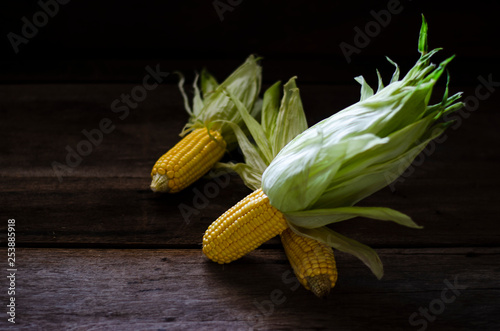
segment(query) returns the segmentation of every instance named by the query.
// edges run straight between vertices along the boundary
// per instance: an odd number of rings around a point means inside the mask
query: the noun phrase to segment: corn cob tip
[[[320,298],[324,298],[329,294],[331,289],[335,284],[332,284],[330,277],[328,274],[320,274],[322,275],[317,275],[309,277],[306,277],[307,284],[309,285],[310,289],[316,296]]]
[[[157,173],[152,176],[152,181],[150,187],[153,192],[169,192],[170,188],[168,184],[168,178],[167,176]]]
[[[332,248],[320,242],[310,238],[301,236],[297,234],[288,228],[281,234],[281,238],[285,252],[297,278],[306,289],[312,291],[316,296],[321,298],[326,297],[335,285],[337,278],[337,272],[334,254]]]
[[[159,158],[153,167],[151,174],[152,179],[151,186],[152,191],[159,192],[177,193],[186,188],[200,178],[206,173],[221,159],[225,152],[226,144],[219,131],[209,131],[205,128],[200,128],[193,131],[187,135],[166,153]]]

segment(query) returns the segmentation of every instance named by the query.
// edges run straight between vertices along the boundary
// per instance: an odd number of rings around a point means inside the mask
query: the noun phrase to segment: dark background
[[[109,1],[103,2],[73,0],[59,8],[59,12],[26,44],[19,45],[19,53],[15,54],[6,36],[10,32],[21,33],[23,15],[32,23],[33,16],[40,8],[36,1],[9,1],[1,12],[2,30],[0,80],[5,83],[42,81],[89,82],[135,81],[141,78],[145,64],[160,62],[164,70],[181,70],[190,72],[205,65],[218,76],[223,77],[252,52],[264,57],[264,79],[268,82],[298,74],[301,83],[353,83],[352,77],[362,74],[374,78],[374,68],[380,68],[387,78],[393,69],[383,57],[388,55],[406,69],[417,59],[416,44],[422,12],[429,22],[429,48],[443,47],[444,51],[436,59],[443,59],[452,54],[458,55],[452,66],[452,77],[455,84],[474,82],[479,74],[497,71],[500,52],[498,37],[498,11],[500,7],[497,1],[451,2],[400,0],[401,13],[392,15],[389,25],[381,30],[359,54],[354,54],[350,65],[346,61],[339,46],[341,42],[353,43],[356,26],[363,30],[367,23],[374,20],[369,11],[387,9],[388,1],[235,1],[231,11],[225,11],[221,20],[214,6],[215,1]],[[218,1],[228,6],[227,0]]]

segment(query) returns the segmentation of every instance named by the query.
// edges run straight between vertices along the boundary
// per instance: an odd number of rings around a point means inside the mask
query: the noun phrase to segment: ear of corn
[[[151,173],[152,181],[150,186],[153,191],[175,193],[185,188],[201,177],[221,159],[226,149],[230,149],[235,146],[235,136],[231,128],[225,124],[229,121],[235,125],[240,125],[242,121],[234,103],[225,93],[229,90],[239,102],[252,110],[251,116],[256,116],[262,108],[262,103],[258,98],[261,85],[261,67],[256,58],[252,55],[225,80],[220,85],[216,79],[204,69],[201,74],[201,92],[198,86],[198,74],[193,84],[194,94],[191,107],[183,87],[185,78],[179,73],[180,78],[179,87],[184,100],[184,105],[190,116],[188,121],[180,135],[184,138],[156,162]]]
[[[213,223],[205,233],[203,244],[205,254],[214,261],[224,263],[237,259],[279,233],[287,226],[282,214],[273,207],[268,204],[268,200],[260,188],[261,177],[262,173],[282,147],[295,136],[306,129],[307,125],[298,88],[295,83],[296,77],[292,77],[283,87],[284,93],[280,106],[279,91],[281,85],[280,81],[274,84],[264,94],[262,114],[260,123],[253,119],[247,107],[237,100],[231,91],[225,91],[235,104],[242,118],[254,139],[255,143],[251,143],[239,126],[233,123],[229,123],[234,132],[245,158],[245,163],[219,163],[216,167],[237,172],[242,178],[247,186],[255,191],[228,211]],[[244,208],[256,208],[263,205],[274,214],[278,215],[280,226],[276,227],[268,236],[252,238],[251,243],[248,238],[255,235],[254,230],[261,233],[260,224],[273,217],[261,211],[253,212],[253,216],[243,218],[239,217],[248,212]],[[227,245],[227,241],[235,239],[246,243],[242,245]],[[227,230],[229,223],[230,228],[238,232],[233,235],[232,231]],[[234,236],[229,240],[229,236]]]
[[[385,87],[379,74],[379,87],[376,94],[361,76],[355,79],[362,84],[360,101],[301,133],[292,128],[290,136],[285,130],[279,135],[279,127],[287,128],[287,123],[276,114],[277,85],[271,87],[264,99],[261,125],[248,115],[248,110],[227,91],[238,109],[254,140],[254,145],[243,135],[234,130],[245,157],[245,164],[226,164],[221,166],[236,171],[248,186],[254,189],[262,187],[233,207],[210,226],[203,239],[203,251],[212,260],[221,263],[228,263],[255,249],[262,243],[279,233],[287,256],[300,283],[319,297],[325,297],[337,281],[336,265],[332,247],[353,255],[363,261],[379,279],[383,276],[383,266],[376,252],[369,247],[335,232],[326,225],[360,216],[385,221],[392,221],[405,226],[419,228],[408,216],[388,208],[353,206],[360,200],[387,185],[404,171],[428,143],[444,131],[449,123],[435,123],[443,116],[460,108],[462,104],[458,102],[460,92],[448,98],[448,83],[441,103],[433,105],[428,104],[434,86],[452,57],[443,61],[437,69],[429,60],[437,50],[427,51],[427,23],[423,20],[419,42],[420,59],[403,79],[399,81],[399,70],[397,66],[389,85]],[[288,102],[283,98],[282,104]]]
[[[152,180],[151,189],[156,192],[161,192],[176,193],[189,186],[211,169],[215,163],[219,161],[224,154],[226,147],[226,143],[219,132],[205,128],[200,128],[191,132],[158,160],[154,166],[151,173]]]
[[[283,88],[285,93],[279,106],[279,82],[270,87],[264,95],[261,124],[249,117],[249,111],[228,92],[228,94],[234,101],[255,142],[253,145],[237,125],[231,124],[245,158],[245,163],[233,164],[219,164],[217,166],[235,171],[241,176],[247,186],[256,191],[249,196],[258,199],[253,201],[247,197],[223,215],[208,228],[203,241],[203,250],[210,259],[220,263],[230,262],[242,256],[282,231],[281,235],[283,246],[296,275],[303,286],[319,297],[325,297],[335,284],[337,276],[335,261],[332,249],[316,240],[300,236],[289,229],[282,213],[272,207],[260,188],[262,173],[273,159],[288,142],[307,128],[307,124],[298,88],[293,77]],[[246,211],[248,207],[253,208],[253,214]],[[267,213],[262,211],[263,206],[271,212]],[[266,228],[273,225],[278,225],[270,230]],[[267,231],[267,236],[261,235],[262,231]],[[275,219],[270,215],[276,215]],[[264,198],[261,202],[260,197]]]
[[[306,289],[311,290],[317,297],[325,297],[335,285],[337,278],[337,272],[335,260],[332,248],[317,241],[297,234],[289,228],[281,233],[281,239],[285,252],[297,278]]]
[[[221,264],[225,263],[229,263],[241,257],[255,249],[263,243],[284,231],[287,227],[286,221],[282,213],[269,204],[267,196],[260,189],[253,192],[227,211],[209,226],[203,238],[203,251],[205,255],[213,261]]]
[[[235,171],[242,177],[246,185],[255,191],[226,212],[210,225],[203,238],[203,251],[211,260],[221,263],[228,263],[241,257],[280,233],[287,228],[287,223],[282,213],[269,204],[269,200],[260,188],[260,178],[266,167],[274,157],[273,150],[277,154],[279,144],[284,144],[293,137],[307,128],[307,124],[298,89],[293,77],[283,87],[284,95],[280,106],[279,99],[279,89],[281,85],[279,82],[270,87],[264,94],[261,124],[250,115],[251,111],[228,89],[224,91],[235,105],[240,116],[254,139],[255,144],[251,143],[239,126],[235,123],[228,123],[232,129],[244,154],[246,163],[217,163],[218,168]]]

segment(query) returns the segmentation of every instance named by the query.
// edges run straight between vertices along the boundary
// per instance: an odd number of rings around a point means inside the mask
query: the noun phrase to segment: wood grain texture
[[[355,43],[356,28],[362,29],[393,2],[235,1],[220,0],[194,3],[175,1],[141,3],[103,2],[98,7],[89,2],[74,2],[60,6],[58,14],[16,53],[6,37],[0,47],[0,245],[6,256],[6,219],[16,218],[16,325],[9,324],[4,310],[0,310],[0,330],[298,330],[499,330],[500,292],[500,207],[499,104],[498,42],[498,2],[455,3],[451,10],[448,3],[403,1],[399,12],[347,61],[339,45]],[[178,134],[188,119],[172,73],[137,104],[120,111],[113,104],[142,85],[147,66],[158,66],[162,72],[183,71],[189,83],[204,65],[219,79],[231,73],[250,53],[262,56],[264,87],[296,75],[310,125],[359,100],[359,87],[352,78],[361,74],[375,86],[377,67],[387,83],[394,69],[384,58],[388,54],[405,72],[418,58],[416,47],[422,12],[429,23],[429,46],[445,48],[433,60],[438,63],[452,54],[458,54],[451,64],[451,92],[464,91],[464,100],[478,100],[477,111],[464,110],[453,118],[457,121],[447,130],[444,143],[433,143],[395,184],[365,199],[360,205],[392,207],[410,215],[424,230],[407,229],[390,223],[361,219],[335,224],[335,230],[376,248],[385,266],[385,277],[379,282],[359,260],[347,254],[336,252],[339,280],[329,298],[320,301],[297,283],[277,237],[231,265],[217,265],[205,259],[200,248],[203,233],[212,221],[250,192],[236,176],[201,180],[177,195],[155,194],[149,190],[149,173],[155,161],[179,140]],[[68,151],[86,143],[82,130],[95,130],[105,118],[114,126],[71,172],[57,179],[51,163],[65,164]],[[4,35],[21,32],[24,17],[30,21],[42,2],[12,2],[0,12]],[[5,260],[0,265],[0,305],[6,308],[8,281]],[[213,4],[227,2],[235,6],[220,19]],[[439,103],[445,83],[439,81],[433,101]],[[241,154],[233,150],[223,160],[241,161]],[[491,81],[487,88],[478,84],[485,79]],[[192,215],[181,212],[193,206]]]
[[[221,266],[208,261],[199,250],[169,250],[20,249],[18,254],[16,330],[44,330],[53,329],[76,330],[186,330],[195,328],[243,330],[256,329],[301,329],[376,330],[415,330],[419,328],[409,324],[410,315],[440,298],[447,281],[456,284],[457,294],[429,324],[429,329],[450,330],[497,330],[500,324],[494,313],[500,310],[500,282],[499,249],[469,249],[379,249],[387,273],[381,281],[376,280],[362,263],[344,254],[337,254],[339,281],[327,300],[321,300],[298,285],[282,250],[258,250],[230,265]],[[456,292],[450,292],[445,295],[450,301]],[[271,306],[271,296],[277,303]],[[2,330],[6,322],[1,320]]]
[[[23,244],[113,246],[138,245],[145,247],[165,247],[169,245],[195,246],[200,244],[203,233],[210,223],[249,192],[235,176],[231,177],[227,186],[222,187],[212,180],[204,179],[177,195],[158,195],[149,190],[149,173],[156,159],[179,140],[178,134],[187,118],[177,87],[163,84],[149,93],[147,98],[122,121],[110,108],[111,103],[123,93],[131,93],[132,84],[97,85],[8,85],[0,86],[1,108],[4,118],[0,123],[0,216],[6,218],[15,217],[20,223],[19,242]],[[338,231],[375,247],[411,247],[498,246],[500,239],[497,229],[499,198],[497,191],[500,182],[498,174],[500,134],[492,125],[500,121],[500,115],[495,108],[496,95],[481,103],[479,111],[469,114],[456,129],[449,128],[445,142],[434,146],[428,156],[423,153],[418,163],[391,188],[386,188],[363,201],[362,205],[391,207],[411,215],[417,223],[426,226],[424,230],[407,229],[393,224],[360,219],[334,225]],[[357,86],[306,86],[301,87],[308,118],[312,124],[357,100],[359,91]],[[104,136],[101,144],[82,160],[81,164],[59,182],[51,167],[53,161],[65,163],[67,145],[74,149],[85,136],[80,131],[95,129],[103,117],[111,118],[116,127],[114,131]],[[219,187],[218,194],[205,200],[199,195],[213,187]],[[182,215],[181,205],[192,207],[201,206],[196,214]],[[225,160],[237,160],[242,158],[235,150]],[[474,88],[465,88],[466,94],[474,93]],[[0,231],[6,227],[2,222]]]
[[[337,224],[335,230],[377,248],[385,266],[386,276],[378,282],[361,262],[350,256],[338,253],[339,282],[328,300],[319,300],[297,284],[278,240],[274,239],[248,256],[229,265],[222,266],[208,262],[199,249],[203,232],[214,219],[250,192],[236,176],[219,183],[218,193],[204,200],[199,195],[216,182],[212,179],[202,179],[184,192],[174,195],[158,195],[149,190],[149,172],[154,161],[179,139],[178,134],[187,118],[175,85],[161,85],[123,120],[111,111],[111,103],[123,93],[129,93],[134,84],[84,84],[78,85],[0,85],[2,120],[0,124],[0,219],[16,218],[19,266],[16,281],[17,323],[14,329],[1,319],[0,329],[41,330],[165,330],[218,329],[237,330],[260,329],[417,330],[426,322],[418,312],[434,302],[433,311],[440,311],[439,301],[446,281],[460,283],[460,293],[453,302],[447,303],[428,327],[441,330],[497,330],[500,326],[495,314],[500,308],[498,206],[498,148],[500,136],[494,126],[500,119],[495,107],[495,95],[481,103],[479,110],[448,131],[446,142],[439,144],[394,186],[395,190],[386,188],[363,201],[363,205],[392,207],[409,214],[426,229],[417,231],[392,224],[361,219]],[[359,93],[358,86],[301,86],[304,104],[311,124],[356,101]],[[66,145],[75,148],[84,137],[81,131],[96,128],[103,117],[111,119],[117,127],[60,183],[50,166],[53,161],[65,163]],[[180,210],[181,204],[198,208],[198,213],[185,217]],[[242,156],[235,152],[225,156],[226,160],[239,160]],[[5,233],[6,224],[1,222],[0,233]],[[6,278],[1,277],[0,287],[6,286]],[[0,300],[3,305],[9,297],[2,295]],[[475,93],[473,87],[465,89],[466,93]],[[2,234],[0,243],[6,245]]]

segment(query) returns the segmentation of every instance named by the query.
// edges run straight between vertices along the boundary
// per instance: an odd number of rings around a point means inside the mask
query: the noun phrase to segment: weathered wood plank
[[[115,85],[36,85],[0,86],[1,108],[4,118],[0,124],[0,197],[2,218],[16,218],[19,223],[19,243],[122,245],[134,244],[159,246],[168,245],[198,245],[203,233],[212,221],[249,192],[236,177],[205,203],[196,196],[215,182],[204,180],[178,195],[156,195],[149,191],[149,172],[156,159],[179,139],[177,135],[187,117],[175,86],[166,85],[150,92],[147,99],[123,120],[110,110],[110,104],[123,93],[128,93],[134,85],[119,84]],[[408,214],[425,227],[422,231],[407,229],[391,224],[361,220],[335,225],[337,230],[375,247],[458,246],[498,246],[500,238],[496,231],[499,200],[497,189],[500,183],[498,172],[500,133],[489,128],[500,120],[500,113],[494,111],[494,97],[480,104],[480,110],[467,118],[457,130],[449,129],[445,143],[435,145],[435,151],[405,177],[395,184],[395,193],[388,188],[364,200],[363,205],[392,207]],[[357,99],[358,88],[353,86],[303,86],[302,91],[310,122],[315,123],[335,107],[342,108]],[[104,116],[116,122],[115,131],[103,136],[102,142],[90,155],[83,157],[80,165],[60,183],[51,168],[52,161],[65,163],[67,145],[75,148],[84,137],[81,131],[95,129]],[[200,204],[199,213],[184,217],[180,210],[181,204],[192,207]],[[241,157],[235,152],[227,160]],[[6,225],[0,224],[0,232]]]
[[[420,307],[430,309],[432,322],[427,322],[430,328],[442,330],[497,330],[500,326],[497,314],[500,308],[500,269],[498,248],[459,248],[455,249],[379,249],[387,274],[378,282],[361,263],[348,255],[337,253],[337,260],[340,276],[337,284],[327,300],[319,300],[303,288],[299,288],[282,250],[259,250],[236,262],[223,266],[206,261],[199,250],[105,250],[83,249],[18,249],[18,270],[16,277],[16,329],[25,330],[63,329],[68,330],[95,330],[110,329],[131,330],[190,329],[195,328],[245,330],[255,326],[259,329],[318,329],[333,328],[341,330],[365,329],[376,330],[419,330],[425,318],[417,316],[410,325],[409,319],[412,314],[419,312]],[[457,283],[455,290],[448,290],[442,298],[443,289]],[[3,330],[8,323],[2,319],[1,323]],[[6,286],[6,279],[2,277],[1,285]],[[6,296],[2,295],[2,305],[7,301]],[[270,303],[271,296],[276,296],[274,304]]]
[[[182,99],[175,85],[162,85],[149,92],[145,100],[137,104],[136,109],[113,111],[111,104],[123,94],[129,94],[135,85],[128,84],[56,85],[0,85],[2,120],[0,124],[0,149],[2,157],[0,161],[0,176],[56,177],[50,163],[56,161],[64,164],[68,153],[66,145],[75,151],[82,140],[89,140],[81,131],[97,129],[102,119],[108,118],[114,126],[113,132],[103,135],[102,141],[87,155],[83,156],[80,164],[70,175],[75,177],[102,176],[143,176],[149,172],[156,159],[179,139],[178,135],[187,120],[187,115],[182,106]],[[498,161],[497,144],[500,140],[500,136],[493,126],[500,116],[496,111],[496,101],[500,98],[493,94],[490,99],[480,102],[478,111],[474,113],[465,112],[466,119],[459,116],[461,121],[455,125],[459,128],[448,130],[448,140],[443,144],[437,144],[437,149],[430,159],[449,162],[458,161]],[[359,99],[359,87],[355,85],[347,86],[335,86],[301,85],[302,96],[309,122],[313,124],[355,102]],[[455,91],[464,90],[466,95],[474,95],[474,88],[456,88]],[[446,153],[446,158],[439,158],[439,153]]]
[[[2,210],[1,214],[4,219],[15,217],[18,223],[18,243],[79,244],[152,245],[149,247],[169,245],[199,245],[205,230],[212,221],[250,192],[237,177],[232,176],[228,186],[218,190],[218,195],[202,198],[198,195],[210,184],[214,187],[216,182],[211,180],[202,180],[186,191],[176,195],[158,195],[147,189],[148,178],[100,178],[66,179],[62,185],[49,178],[26,179],[18,178],[4,178],[3,183],[19,186],[24,189],[11,190],[1,189]],[[408,229],[394,224],[362,219],[336,224],[334,229],[368,244],[378,247],[450,246],[457,245],[497,245],[500,241],[499,234],[495,230],[498,216],[496,198],[493,193],[496,187],[485,181],[461,179],[461,183],[453,186],[456,193],[450,196],[449,179],[429,178],[409,178],[406,182],[399,184],[395,195],[388,188],[366,199],[362,205],[389,206],[411,215],[417,223],[426,227],[422,230]],[[182,213],[183,206],[198,207],[199,214]],[[460,177],[459,172],[447,172]],[[5,229],[6,224],[0,224],[0,229]]]
[[[52,177],[56,178],[51,163],[55,161],[65,164],[67,153],[66,145],[75,151],[79,142],[89,139],[81,132],[99,128],[100,121],[104,118],[110,119],[115,128],[111,133],[104,134],[101,142],[89,155],[83,156],[81,164],[68,177],[109,176],[129,176],[142,177],[150,172],[152,166],[158,157],[179,140],[179,134],[188,119],[188,115],[184,109],[181,95],[175,85],[160,85],[155,89],[148,92],[147,97],[134,108],[128,107],[129,111],[123,110],[112,111],[112,103],[124,94],[130,94],[135,85],[131,84],[117,84],[63,85],[0,85],[0,91],[2,119],[0,123],[0,176],[23,176]],[[325,87],[321,86],[303,86],[302,91],[304,103],[310,110],[310,122],[314,123],[331,113],[357,101],[359,93],[358,86]],[[122,102],[117,106],[125,107]]]

